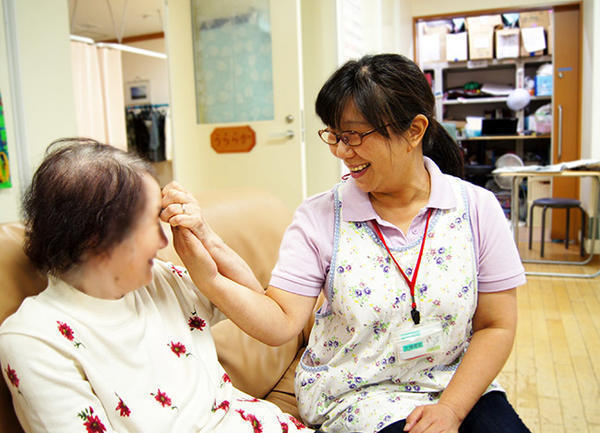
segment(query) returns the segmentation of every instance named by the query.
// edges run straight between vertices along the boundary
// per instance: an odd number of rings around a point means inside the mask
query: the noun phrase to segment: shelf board
[[[550,139],[552,134],[541,134],[539,135],[508,135],[488,136],[466,137],[457,137],[457,141],[483,141],[506,140],[520,140],[543,139]]]
[[[449,100],[444,100],[442,105],[462,105],[477,104],[500,103],[505,103],[509,97],[505,96],[499,96],[497,97],[487,97],[465,98],[460,98]],[[545,100],[551,101],[552,95],[545,95],[543,96],[532,96],[530,101]]]
[[[520,64],[541,63],[552,62],[552,55],[546,55],[544,56],[523,57],[517,58],[491,59],[485,59],[450,62],[434,62],[421,64],[421,68],[424,70],[440,68],[445,69],[483,69],[498,66],[508,66]]]
[[[444,100],[442,103],[445,105],[465,105],[476,104],[499,103],[505,103],[507,100],[507,96],[503,96],[499,97],[489,97],[467,98],[460,98],[449,100]]]

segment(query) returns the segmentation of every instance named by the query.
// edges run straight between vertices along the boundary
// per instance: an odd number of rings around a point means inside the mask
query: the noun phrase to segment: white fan
[[[496,161],[496,168],[507,167],[520,166],[524,166],[522,159],[517,155],[513,153],[506,153],[499,157]],[[512,177],[502,177],[498,175],[494,175],[494,180],[499,187],[506,190],[510,190],[512,187]]]

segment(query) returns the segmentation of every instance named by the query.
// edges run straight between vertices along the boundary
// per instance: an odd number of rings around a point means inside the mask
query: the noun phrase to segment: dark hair
[[[48,146],[44,160],[36,171],[23,199],[23,208],[25,227],[25,253],[39,269],[54,274],[65,272],[80,261],[84,252],[99,254],[108,251],[125,238],[145,204],[145,196],[142,192],[143,174],[152,174],[152,168],[141,159],[111,146],[87,138],[66,138],[55,141]]]
[[[428,82],[419,67],[412,61],[402,55],[392,54],[367,55],[358,60],[350,60],[340,67],[327,81],[319,92],[316,102],[316,112],[326,126],[339,129],[342,115],[347,103],[351,100],[369,123],[376,128],[388,124],[395,134],[402,135],[410,126],[415,116],[421,114],[427,117],[429,124],[422,141],[424,154],[434,160],[444,173],[451,174],[459,177],[463,177],[463,158],[459,147],[445,129],[434,117],[435,100]],[[386,128],[381,128],[380,132],[386,139],[390,137]]]

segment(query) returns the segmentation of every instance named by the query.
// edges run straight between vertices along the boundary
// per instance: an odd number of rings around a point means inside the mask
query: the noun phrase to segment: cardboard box
[[[469,59],[473,60],[478,59],[490,59],[494,57],[494,30],[496,26],[502,25],[501,15],[483,15],[485,16],[469,17],[466,18],[468,33],[469,55]]]
[[[446,61],[446,36],[450,31],[451,27],[449,23],[448,24],[430,25],[425,25],[423,34],[420,38],[419,55],[419,60],[421,63],[434,62],[441,62]]]
[[[446,34],[446,59],[448,62],[463,61],[467,60],[468,58],[467,32],[462,32],[460,33]]]
[[[520,28],[508,28],[506,29],[500,29],[496,30],[496,58],[500,59],[505,58],[515,58],[519,57],[520,49]]]
[[[528,29],[536,27],[540,27],[543,29],[545,45],[545,49],[538,50],[531,52],[526,49],[523,36],[521,38],[521,57],[538,56],[543,55],[546,48],[549,55],[552,54],[552,48],[551,41],[553,32],[552,29],[552,10],[543,10],[541,11],[521,12],[519,18],[519,27],[522,29]]]

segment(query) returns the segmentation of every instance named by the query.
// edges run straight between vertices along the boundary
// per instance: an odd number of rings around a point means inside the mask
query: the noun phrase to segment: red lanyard
[[[382,234],[376,221],[375,220],[373,226],[377,235],[382,242],[392,260],[393,260],[409,287],[412,302],[411,305],[411,316],[414,323],[418,325],[420,321],[420,314],[416,307],[415,296],[415,290],[414,290],[421,261],[424,249],[425,241],[427,234],[428,226],[432,212],[433,211],[429,210],[424,231],[420,249],[413,275],[411,281],[402,269],[392,254],[384,239]]]

